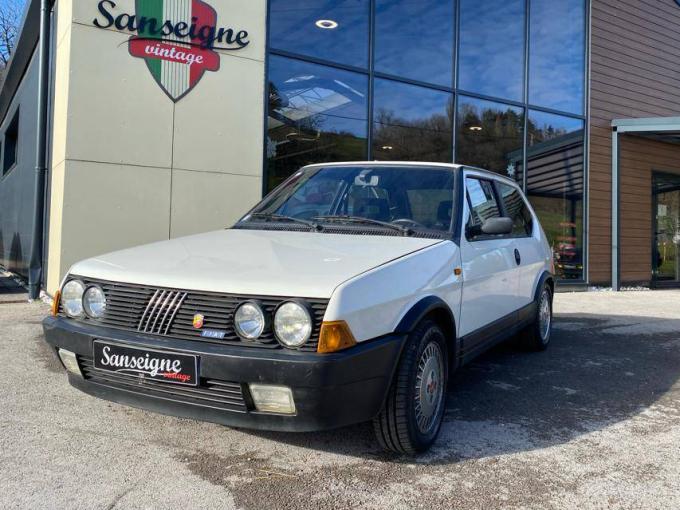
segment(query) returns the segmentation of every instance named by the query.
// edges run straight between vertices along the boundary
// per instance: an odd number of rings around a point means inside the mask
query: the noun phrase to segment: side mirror
[[[467,232],[469,236],[475,237],[481,235],[507,235],[512,233],[514,225],[512,219],[508,217],[496,217],[494,218],[490,218],[484,221],[482,225],[475,225],[469,228]]]
[[[499,217],[495,218],[486,219],[482,225],[481,229],[484,234],[491,235],[504,235],[511,234],[513,230],[513,220],[508,217]]]

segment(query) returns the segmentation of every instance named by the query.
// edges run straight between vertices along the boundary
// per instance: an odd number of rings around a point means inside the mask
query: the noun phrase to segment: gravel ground
[[[40,320],[48,311],[46,304],[26,302],[26,296],[0,277],[0,361],[4,382],[0,397],[0,507],[5,508],[282,508],[621,508],[680,508],[680,291],[557,294],[554,343],[545,354],[520,353],[507,346],[498,347],[456,374],[448,400],[448,410],[440,439],[430,453],[417,458],[400,458],[384,454],[375,447],[370,426],[362,425],[325,433],[297,434],[251,432],[158,415],[99,400],[71,389],[61,368],[43,342]]]

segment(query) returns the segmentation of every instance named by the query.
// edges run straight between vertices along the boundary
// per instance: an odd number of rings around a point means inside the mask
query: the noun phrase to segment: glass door
[[[654,174],[653,179],[654,235],[653,244],[653,278],[656,286],[680,286],[680,175],[662,174]]]

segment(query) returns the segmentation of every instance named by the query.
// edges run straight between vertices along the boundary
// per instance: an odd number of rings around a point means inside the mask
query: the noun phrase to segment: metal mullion
[[[444,92],[453,93],[454,89],[444,86],[421,81],[390,74],[382,72],[372,72],[373,75],[378,78],[384,79],[388,79],[394,81],[418,86],[426,88],[438,90]]]
[[[523,167],[522,188],[525,194],[527,193],[528,171],[528,129],[529,123],[528,119],[529,115],[528,102],[529,104],[529,65],[530,43],[530,0],[525,0],[525,27],[524,70],[524,98],[523,139],[523,152],[522,163]]]
[[[457,92],[458,80],[460,29],[460,0],[454,0],[454,14],[453,53],[452,83],[453,99],[452,154],[453,163],[457,162],[458,122],[458,94]]]
[[[572,113],[554,109],[535,105],[531,104],[526,104],[529,109],[542,112],[571,118],[576,119],[583,120],[587,119],[585,115],[577,114]]]
[[[479,99],[491,102],[500,103],[520,108],[524,108],[525,104],[521,101],[509,100],[472,92],[460,89],[456,89],[456,93],[469,97],[476,99]]]
[[[584,45],[584,112],[585,116],[584,123],[583,164],[583,208],[582,255],[583,277],[585,281],[589,282],[589,245],[590,225],[589,212],[590,170],[589,166],[590,160],[589,154],[590,140],[590,88],[591,76],[590,55],[591,33],[592,5],[591,0],[585,0]]]
[[[369,27],[369,55],[368,84],[367,119],[368,123],[367,140],[367,160],[372,160],[373,156],[373,140],[374,118],[374,91],[375,69],[375,36],[376,0],[370,0]]]
[[[270,48],[269,51],[270,54],[288,58],[298,60],[343,70],[364,74],[369,74],[370,72],[368,69],[330,61],[309,56],[278,49]]]

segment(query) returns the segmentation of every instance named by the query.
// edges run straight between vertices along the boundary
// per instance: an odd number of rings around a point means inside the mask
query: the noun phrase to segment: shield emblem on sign
[[[211,6],[200,0],[136,0],[136,16],[138,20],[144,18],[157,21],[140,25],[136,35],[129,40],[129,51],[132,56],[144,59],[149,72],[164,92],[175,102],[179,101],[197,85],[206,71],[218,71],[220,64],[219,54],[210,47],[206,47],[203,40],[176,36],[178,30],[174,30],[170,35],[165,35],[169,30],[160,29],[169,21],[173,27],[183,26],[187,27],[196,26],[193,35],[214,32],[217,22],[217,13]],[[180,35],[184,35],[188,32],[184,30]]]

